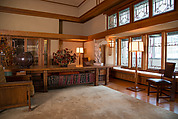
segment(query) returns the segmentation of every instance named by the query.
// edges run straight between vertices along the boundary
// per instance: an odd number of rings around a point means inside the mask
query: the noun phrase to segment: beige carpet
[[[36,93],[32,100],[32,105],[33,111],[27,112],[28,106],[24,107],[16,108],[6,110],[0,113],[0,119],[178,119],[178,115],[172,112],[165,110],[161,108],[144,102],[127,95],[114,90],[104,86],[93,86],[82,85],[78,86],[74,86],[66,88],[54,90],[51,90],[47,93]]]

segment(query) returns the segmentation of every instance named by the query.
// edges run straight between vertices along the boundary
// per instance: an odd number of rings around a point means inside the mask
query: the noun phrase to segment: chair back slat
[[[164,77],[171,78],[172,78],[174,72],[175,66],[176,63],[174,63],[166,62],[165,71],[164,73]]]

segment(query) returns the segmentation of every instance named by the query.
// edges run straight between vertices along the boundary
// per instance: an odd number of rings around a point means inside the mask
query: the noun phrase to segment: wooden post
[[[166,54],[167,50],[166,52],[166,46],[167,42],[165,41],[167,41],[166,32],[162,32],[162,42],[161,47],[162,45],[161,58],[161,69],[165,69],[166,58]]]
[[[28,87],[28,99],[29,111],[31,111],[31,104],[30,91],[30,85],[28,85],[27,89]]]
[[[106,68],[106,75],[105,84],[106,86],[109,82],[109,68]]]
[[[97,67],[96,70],[95,73],[96,71],[95,76],[96,74],[95,79],[95,84],[93,85],[98,86],[99,74],[99,69]]]
[[[47,92],[48,91],[47,84],[47,71],[45,69],[43,72],[43,78],[44,88],[44,92]]]

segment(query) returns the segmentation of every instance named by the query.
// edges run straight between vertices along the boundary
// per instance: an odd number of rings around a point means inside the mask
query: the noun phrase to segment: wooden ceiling
[[[79,23],[83,23],[97,16],[110,8],[114,7],[114,6],[119,4],[123,2],[125,0],[106,0],[104,1],[100,4],[96,6],[81,16],[80,17],[66,16],[68,15],[56,14],[52,13],[44,12],[39,11],[31,10],[16,8],[1,6],[0,7],[0,12],[10,13],[17,14],[27,15],[34,16],[50,18],[58,19],[66,21],[76,22]]]

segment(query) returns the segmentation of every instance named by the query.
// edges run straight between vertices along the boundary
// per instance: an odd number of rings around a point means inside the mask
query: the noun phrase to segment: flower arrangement
[[[56,63],[61,66],[66,66],[70,63],[75,63],[76,58],[76,54],[74,53],[73,52],[73,51],[67,48],[66,48],[62,50],[57,50],[56,54],[54,51],[53,56],[54,63]]]
[[[11,46],[8,44],[7,39],[4,38],[4,40],[1,40],[0,44],[0,48],[1,62],[4,67],[8,66],[12,66],[13,64],[13,57],[15,53],[15,49]]]

